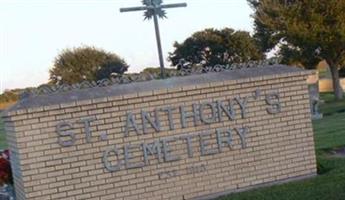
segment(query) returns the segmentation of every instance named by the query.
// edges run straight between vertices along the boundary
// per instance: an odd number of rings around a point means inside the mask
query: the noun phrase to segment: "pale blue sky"
[[[118,54],[130,65],[129,72],[137,72],[149,66],[159,66],[153,25],[153,21],[143,21],[143,12],[120,13],[118,8],[142,5],[140,0],[0,0],[0,93],[5,89],[21,88],[29,86],[37,86],[48,81],[48,72],[52,65],[54,58],[62,49],[87,45],[98,47]],[[252,20],[250,16],[252,11],[245,0],[165,0],[164,3],[177,3],[184,2],[188,3],[188,8],[176,8],[167,10],[168,19],[160,20],[160,25],[164,56],[166,58],[173,49],[172,46],[174,41],[181,42],[194,32],[210,27],[217,28],[229,27],[239,30],[244,30],[252,32]]]

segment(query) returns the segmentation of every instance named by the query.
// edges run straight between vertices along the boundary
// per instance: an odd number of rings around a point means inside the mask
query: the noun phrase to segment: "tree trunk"
[[[343,99],[343,90],[340,84],[339,73],[337,66],[333,63],[328,61],[332,77],[333,88],[334,94],[336,99],[339,100]]]

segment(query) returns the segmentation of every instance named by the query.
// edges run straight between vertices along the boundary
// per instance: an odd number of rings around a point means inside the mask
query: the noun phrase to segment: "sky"
[[[47,82],[49,77],[49,70],[52,66],[55,58],[63,49],[77,47],[85,45],[97,47],[116,54],[123,58],[130,65],[129,72],[138,72],[147,67],[158,67],[159,65],[153,21],[144,21],[143,12],[120,13],[119,9],[123,7],[141,6],[141,0],[0,0],[0,93],[7,89],[34,87]],[[229,27],[238,30],[253,31],[253,21],[251,17],[252,11],[246,0],[163,0],[164,4],[186,2],[188,7],[167,9],[167,19],[159,20],[164,58],[168,57],[168,52],[173,52],[173,42],[182,42],[193,33],[208,28],[215,28],[219,29]],[[166,61],[165,66],[171,65]]]

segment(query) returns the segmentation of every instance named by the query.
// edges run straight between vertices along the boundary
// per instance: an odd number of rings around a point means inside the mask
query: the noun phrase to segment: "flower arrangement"
[[[10,153],[8,150],[4,150],[0,155],[0,186],[2,186],[6,184],[8,185],[12,185],[13,183],[12,173],[11,168],[10,157]]]
[[[12,175],[10,162],[9,158],[10,159],[9,151],[7,150],[5,150],[1,153],[0,158],[0,186],[4,186],[5,184],[10,185],[14,184],[13,183],[13,180]]]
[[[3,150],[5,151],[0,151],[0,199],[14,200],[16,199],[15,196],[13,184],[13,180],[11,168],[10,159],[10,155],[9,150]]]

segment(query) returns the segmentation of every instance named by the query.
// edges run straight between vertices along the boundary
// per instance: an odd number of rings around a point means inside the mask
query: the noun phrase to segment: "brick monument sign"
[[[155,80],[116,85],[106,84],[102,87],[91,87],[84,89],[68,88],[66,91],[27,97],[7,111],[4,116],[8,144],[11,152],[11,160],[17,199],[40,200],[45,199],[87,199],[156,200],[210,199],[226,193],[239,191],[255,187],[310,177],[316,175],[316,166],[308,89],[306,79],[312,72],[281,65],[274,65],[257,68],[239,69],[170,78],[163,80]]]

